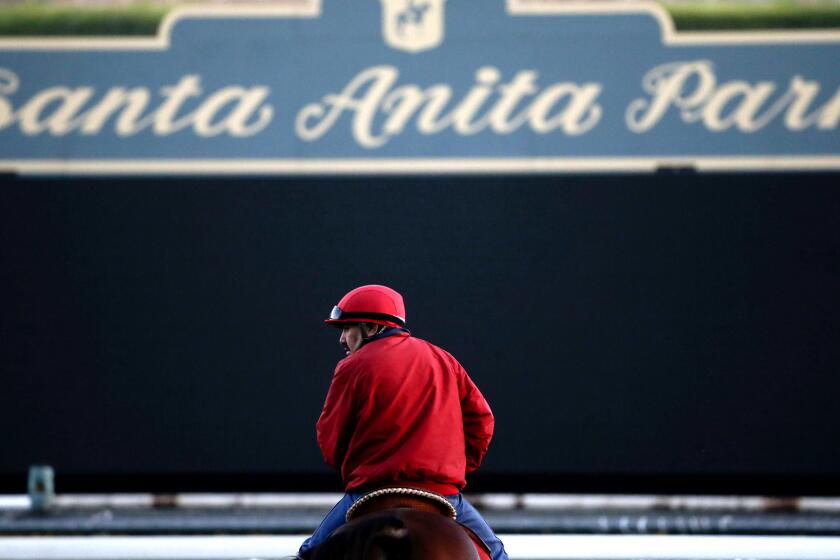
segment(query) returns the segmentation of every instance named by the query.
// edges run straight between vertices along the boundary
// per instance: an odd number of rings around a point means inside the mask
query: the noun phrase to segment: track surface
[[[519,560],[608,560],[689,560],[733,560],[737,559],[768,560],[840,560],[840,537],[663,536],[641,535],[501,535],[512,560]],[[283,536],[99,537],[14,537],[0,538],[0,560],[185,560],[282,559],[294,554],[304,535]]]

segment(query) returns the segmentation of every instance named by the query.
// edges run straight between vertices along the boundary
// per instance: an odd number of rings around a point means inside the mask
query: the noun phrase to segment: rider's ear
[[[361,323],[360,326],[362,330],[365,337],[368,337],[376,334],[379,327],[379,325],[371,323]]]

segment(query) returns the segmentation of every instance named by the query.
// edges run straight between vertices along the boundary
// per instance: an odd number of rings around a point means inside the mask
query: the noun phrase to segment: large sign
[[[587,170],[653,170],[660,166],[692,166],[702,169],[840,169],[840,33],[676,33],[667,14],[655,4],[537,0],[366,0],[355,2],[290,0],[256,8],[193,8],[176,10],[164,21],[156,39],[17,39],[0,41],[0,168],[23,173],[243,173],[414,173],[553,172]]]

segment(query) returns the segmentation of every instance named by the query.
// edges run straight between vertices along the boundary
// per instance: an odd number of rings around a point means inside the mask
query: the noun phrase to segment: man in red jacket
[[[330,533],[341,525],[350,506],[367,492],[384,487],[410,487],[442,495],[455,507],[458,521],[473,530],[490,548],[493,560],[504,560],[508,558],[501,542],[476,510],[460,493],[466,483],[465,474],[478,468],[488,448],[493,433],[494,417],[484,397],[455,358],[441,348],[412,336],[405,327],[405,308],[401,294],[385,286],[367,285],[351,290],[335,307],[326,322],[341,329],[340,342],[348,356],[338,363],[316,428],[319,446],[326,462],[341,472],[346,494],[327,516],[313,535],[302,544],[300,554],[321,543]]]

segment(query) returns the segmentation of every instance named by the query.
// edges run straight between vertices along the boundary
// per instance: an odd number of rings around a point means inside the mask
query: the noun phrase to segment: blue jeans
[[[487,524],[477,510],[460,494],[446,496],[447,500],[455,506],[458,522],[472,529],[490,548],[492,560],[508,560],[508,556],[501,541]],[[364,493],[348,493],[337,503],[327,515],[311,537],[305,540],[299,550],[299,554],[323,542],[331,533],[345,522],[346,512],[353,503],[364,495]]]

